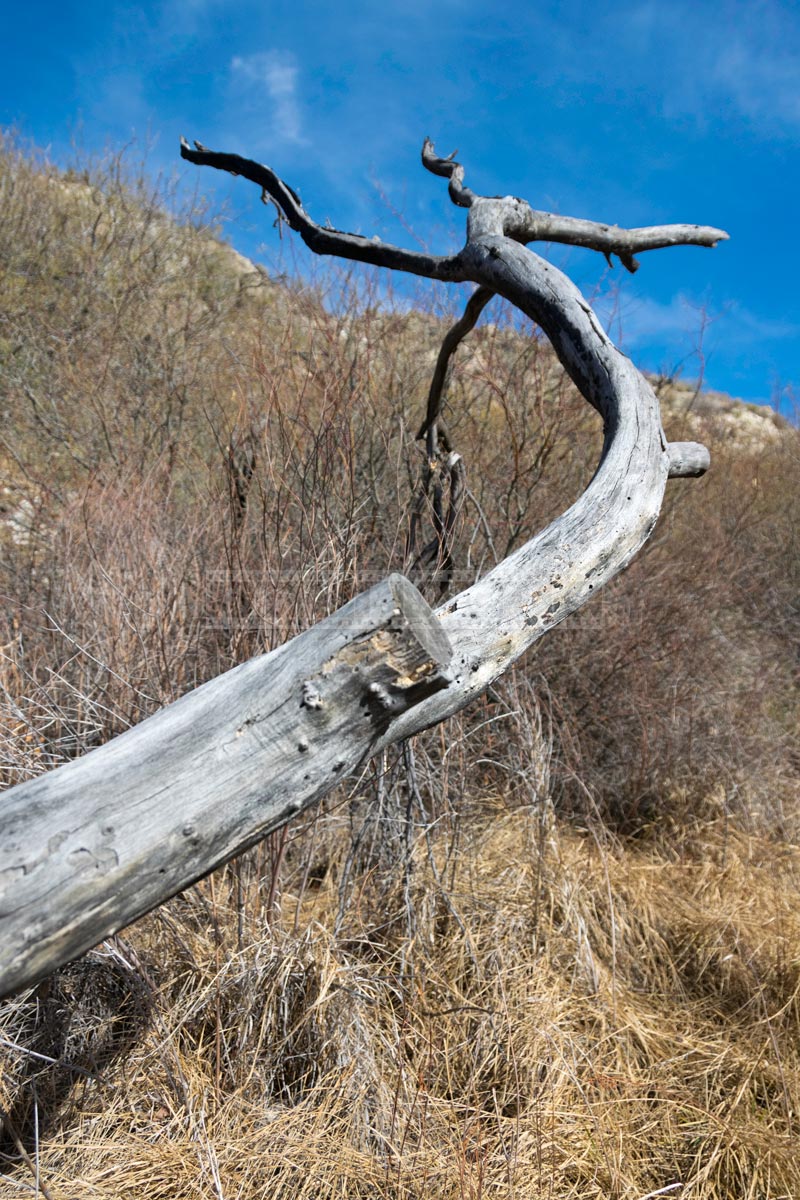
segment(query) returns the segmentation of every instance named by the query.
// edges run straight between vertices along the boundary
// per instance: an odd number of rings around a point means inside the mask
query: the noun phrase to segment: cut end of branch
[[[692,442],[674,442],[668,444],[667,451],[669,458],[668,478],[697,477],[702,476],[708,469],[710,465],[710,453],[704,445]]]
[[[632,274],[636,272],[639,268],[640,264],[630,253],[620,253],[619,255],[622,265]]]
[[[454,651],[450,642],[435,614],[414,584],[404,576],[398,573],[393,573],[387,579],[397,606],[398,615],[402,615],[403,620],[413,631],[415,639],[424,650],[432,662],[442,671],[446,670],[452,659]]]

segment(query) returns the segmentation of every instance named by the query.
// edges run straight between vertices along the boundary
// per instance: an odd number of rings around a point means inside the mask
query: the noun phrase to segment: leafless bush
[[[625,573],[467,712],[370,765],[305,817],[107,944],[89,965],[110,995],[123,978],[117,1038],[108,1004],[80,993],[79,1085],[38,996],[29,994],[4,1011],[3,1172],[28,1181],[41,1140],[42,1171],[67,1192],[80,1177],[99,1195],[335,1196],[638,1195],[680,1178],[708,1196],[789,1194],[796,1183],[796,998],[796,855],[781,837],[796,827],[798,635],[797,435],[790,429],[780,441],[719,452],[707,479],[671,495],[652,543]],[[202,209],[181,224],[167,216],[169,196],[117,162],[67,180],[7,142],[0,154],[0,406],[5,416],[0,453],[0,775],[9,784],[97,745],[209,677],[290,637],[402,563],[424,450],[416,439],[442,326],[438,316],[393,307],[373,276],[330,270],[311,284],[281,285],[239,263],[212,241]],[[453,361],[444,414],[468,475],[454,541],[453,590],[472,580],[578,496],[596,459],[600,433],[534,333],[523,337],[498,307]],[[74,966],[52,983],[61,1012],[83,977]]]
[[[798,631],[796,602],[793,598],[795,494],[791,484],[792,454],[783,447],[718,457],[718,468],[693,494],[676,492],[666,507],[661,526],[639,562],[542,648],[538,664],[549,680],[556,706],[554,725],[559,734],[563,786],[570,803],[585,810],[596,805],[603,817],[627,832],[686,820],[710,798],[740,816],[749,812],[779,829],[792,823],[797,782],[795,709]]]

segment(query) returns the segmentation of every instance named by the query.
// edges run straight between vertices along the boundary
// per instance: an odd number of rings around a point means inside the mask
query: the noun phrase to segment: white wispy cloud
[[[754,45],[739,34],[723,45],[714,64],[709,83],[729,98],[737,110],[751,122],[776,121],[800,128],[800,53],[787,44],[779,44],[775,41]]]
[[[716,115],[737,115],[767,133],[796,132],[800,126],[800,16],[795,5],[777,3],[773,0],[690,0],[675,0],[670,4],[641,0],[628,8],[619,28],[635,60],[652,62],[656,47],[663,72],[660,82],[668,115],[693,114],[704,123]]]
[[[674,346],[678,341],[691,343],[703,321],[702,306],[690,301],[684,294],[677,294],[665,303],[649,297],[639,297],[614,294],[598,298],[595,304],[596,310],[611,334],[627,351],[643,344],[658,341]]]
[[[611,334],[627,350],[659,342],[666,347],[694,348],[700,339],[710,336],[713,342],[727,341],[742,347],[800,337],[800,324],[784,318],[756,313],[735,300],[730,302],[717,311],[710,311],[705,302],[677,292],[667,303],[649,297],[605,296],[596,301],[595,308]]]
[[[727,316],[735,331],[735,336],[739,341],[743,338],[749,342],[755,342],[794,339],[800,338],[800,323],[781,317],[763,316],[736,302],[731,302],[724,311],[723,316]]]
[[[244,56],[235,56],[231,62],[231,69],[236,79],[253,93],[253,98],[258,102],[265,93],[271,104],[272,129],[282,140],[300,145],[307,143],[302,127],[302,117],[298,94],[298,67],[295,59],[289,52],[271,50]]]

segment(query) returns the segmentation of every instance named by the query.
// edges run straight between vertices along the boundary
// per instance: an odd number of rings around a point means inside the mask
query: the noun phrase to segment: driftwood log
[[[97,750],[7,791],[2,797],[2,843],[0,847],[0,987],[3,993],[40,978],[243,850],[331,789],[370,752],[398,715],[447,684],[451,650],[439,621],[416,589],[403,576],[393,575],[295,639],[204,684]]]
[[[449,180],[450,199],[467,210],[467,242],[457,254],[437,258],[316,225],[294,192],[267,167],[235,155],[181,145],[183,158],[237,174],[257,184],[312,250],[436,279],[477,284],[463,317],[444,341],[422,429],[429,455],[439,453],[440,406],[448,360],[494,294],[507,298],[542,328],[571,379],[603,418],[605,434],[601,461],[587,490],[571,508],[470,588],[445,602],[434,615],[410,583],[396,575],[289,643],[210,682],[96,751],[6,792],[0,800],[0,995],[34,982],[246,848],[322,796],[369,754],[451,716],[478,695],[544,633],[577,609],[628,563],[654,529],[668,477],[702,475],[710,462],[705,447],[692,443],[666,443],[654,391],[628,358],[614,346],[584,297],[566,276],[527,247],[534,240],[559,241],[593,248],[635,270],[635,253],[678,244],[713,246],[728,235],[717,229],[683,224],[631,230],[538,212],[517,197],[480,197],[464,186],[462,166],[438,156],[426,140],[422,157],[426,169]]]

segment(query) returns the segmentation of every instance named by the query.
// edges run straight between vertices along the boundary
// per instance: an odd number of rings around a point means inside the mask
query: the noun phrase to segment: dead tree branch
[[[460,274],[459,255],[438,257],[405,250],[380,241],[318,225],[306,213],[297,194],[268,167],[234,154],[211,151],[205,148],[193,150],[185,139],[181,139],[181,156],[198,165],[207,165],[247,179],[261,187],[263,200],[272,199],[279,208],[290,228],[297,232],[312,251],[321,255],[333,255],[368,264],[450,282],[463,281],[469,277]]]
[[[437,157],[430,141],[423,147],[423,163],[436,175],[447,178],[453,203],[467,209],[467,241],[454,256],[432,257],[314,224],[294,191],[265,165],[182,142],[183,158],[243,176],[260,186],[312,250],[440,280],[475,283],[478,289],[439,357],[424,430],[441,438],[441,395],[448,359],[490,295],[501,294],[542,328],[571,379],[603,417],[605,434],[601,460],[589,487],[573,506],[479,581],[432,613],[407,580],[394,576],[293,641],[206,684],[108,744],[4,794],[0,846],[0,994],[40,978],[244,849],[329,791],[365,758],[452,715],[481,693],[536,640],[578,608],[629,562],[654,529],[668,477],[702,474],[709,462],[704,446],[665,442],[655,392],[626,356],[616,349],[580,292],[565,275],[531,251],[526,243],[545,236],[616,254],[633,270],[633,252],[674,244],[712,245],[726,236],[719,230],[683,225],[631,231],[537,213],[520,199],[479,197],[464,186],[461,164]],[[460,479],[452,477],[450,512],[434,505],[438,544],[448,548]]]
[[[449,192],[454,203],[462,207],[471,208],[485,200],[503,201],[503,234],[526,245],[534,241],[555,242],[585,247],[603,253],[611,266],[611,255],[615,254],[632,274],[641,265],[632,257],[636,253],[678,245],[692,245],[713,248],[722,240],[728,240],[728,233],[712,227],[683,224],[626,229],[617,226],[535,210],[526,202],[514,197],[483,198],[477,196],[463,185],[464,168],[455,161],[452,155],[444,159],[436,156],[434,147],[429,139],[425,139],[422,152],[423,165],[434,174],[449,178]]]
[[[426,451],[421,480],[410,519],[405,558],[410,570],[433,563],[443,591],[448,587],[452,570],[452,534],[466,488],[466,472],[462,458],[453,448],[447,428],[441,416],[441,409],[450,361],[457,348],[474,327],[487,304],[495,294],[489,289],[479,286],[470,297],[461,318],[450,329],[443,340],[430,386],[425,419],[417,435],[417,439],[426,438]],[[430,504],[434,527],[434,538],[417,553],[417,539],[424,512]],[[448,512],[443,516],[443,495],[445,484],[449,491]]]
[[[279,649],[225,672],[94,751],[3,793],[0,851],[0,995],[40,979],[281,826],[353,771],[401,711],[449,682],[450,646],[429,606],[405,577],[393,575]]]
[[[191,162],[235,171],[260,185],[283,206],[288,219],[312,249],[454,282],[472,280],[481,295],[499,293],[540,326],[581,394],[603,416],[605,435],[601,460],[586,493],[564,514],[471,587],[437,611],[456,652],[454,677],[449,687],[394,722],[384,744],[441,721],[479,694],[541,635],[574,611],[626,565],[647,539],[657,519],[667,478],[702,474],[710,462],[705,448],[690,442],[669,446],[662,431],[657,399],[650,385],[613,343],[579,290],[564,274],[529,249],[533,240],[562,240],[618,256],[629,270],[635,269],[634,253],[675,245],[714,246],[728,235],[713,227],[683,224],[627,230],[614,226],[538,212],[516,197],[482,197],[464,186],[464,168],[453,157],[438,157],[428,138],[421,153],[424,167],[447,180],[452,201],[467,210],[467,240],[460,253],[448,258],[433,258],[315,226],[293,193],[270,169],[236,156],[194,151],[183,141],[180,153]],[[434,412],[440,404],[432,384]],[[443,351],[444,370],[452,352]],[[454,334],[453,349],[462,338]]]

